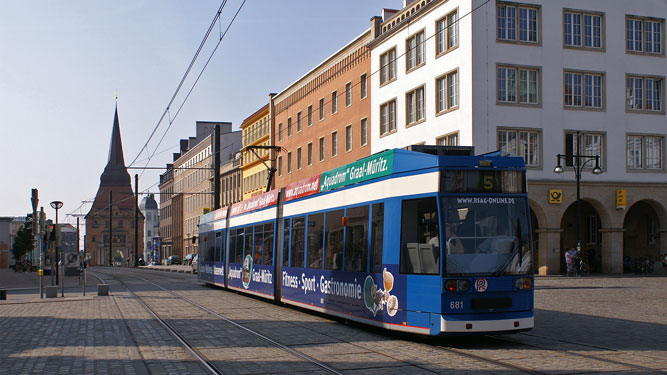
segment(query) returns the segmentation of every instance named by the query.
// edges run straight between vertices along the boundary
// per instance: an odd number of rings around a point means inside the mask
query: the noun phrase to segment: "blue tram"
[[[513,332],[532,329],[534,316],[531,234],[523,158],[502,156],[497,153],[474,156],[471,148],[448,148],[422,146],[422,152],[398,149],[385,151],[344,166],[204,215],[200,219],[199,276],[201,281],[269,299],[389,329],[429,335]]]

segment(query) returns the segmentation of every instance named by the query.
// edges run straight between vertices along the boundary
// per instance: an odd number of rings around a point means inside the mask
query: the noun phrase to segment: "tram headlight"
[[[445,284],[445,287],[448,292],[464,292],[469,290],[471,286],[471,284],[469,280],[465,279],[450,279],[452,280],[447,280]]]
[[[531,290],[533,287],[533,279],[529,277],[520,277],[515,280],[515,285],[516,289],[521,290]]]

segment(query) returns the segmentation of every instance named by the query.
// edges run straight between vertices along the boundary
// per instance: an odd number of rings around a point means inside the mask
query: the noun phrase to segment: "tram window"
[[[222,248],[224,247],[222,243],[222,233],[218,231],[215,235],[215,250],[214,261],[217,262],[221,262],[222,260]]]
[[[439,224],[437,210],[437,202],[435,197],[403,201],[402,208],[400,270],[401,273],[416,274],[438,274],[440,269]]]
[[[326,213],[326,240],[324,266],[325,269],[342,270],[343,262],[344,229],[342,222],[344,214],[344,210],[334,210]]]
[[[291,238],[290,255],[290,266],[295,267],[304,267],[305,245],[305,217],[298,217],[293,219],[292,220]]]
[[[262,254],[263,250],[262,251],[263,241],[263,224],[259,224],[254,226],[254,245],[252,253],[253,259],[253,263],[259,265],[263,264]]]
[[[273,254],[274,232],[274,223],[268,223],[264,225],[263,248],[263,261],[265,265],[273,265]]]
[[[203,236],[202,237],[202,242],[200,246],[201,250],[202,250],[201,257],[202,261],[209,261],[209,251],[210,253],[209,245],[212,246],[212,243],[211,245],[209,239],[209,235],[208,233]]]
[[[371,245],[371,264],[373,273],[378,273],[382,272],[382,260],[383,238],[384,214],[384,206],[383,202],[378,204],[373,204],[372,209]]]
[[[308,268],[321,269],[322,267],[322,259],[324,247],[323,248],[324,228],[324,213],[319,213],[317,214],[312,214],[308,216],[308,225],[307,264]],[[327,222],[328,220],[328,213],[327,215]]]
[[[245,229],[245,239],[244,237],[245,244],[244,249],[244,253],[242,253],[242,259],[239,260],[239,263],[242,263],[247,255],[251,255],[252,257],[253,245],[253,227],[248,225]]]
[[[360,207],[348,208],[346,212],[345,243],[345,271],[367,271],[368,245],[369,206],[362,206]]]
[[[243,245],[244,229],[240,228],[231,231],[230,238],[230,262],[237,263],[241,263],[242,256],[243,252]]]
[[[283,256],[283,266],[288,266],[289,264],[288,259],[289,261],[290,237],[290,219],[284,219],[284,223],[283,244],[283,250],[282,248]]]

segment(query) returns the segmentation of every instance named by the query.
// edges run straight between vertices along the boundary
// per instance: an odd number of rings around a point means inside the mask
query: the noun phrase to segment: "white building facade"
[[[580,161],[590,160],[581,177],[581,247],[590,269],[597,272],[614,273],[632,270],[636,263],[658,259],[667,252],[667,176],[665,166],[665,138],[667,131],[665,111],[665,76],[667,72],[665,53],[665,24],[667,1],[527,0],[523,2],[443,0],[408,1],[402,11],[385,10],[379,34],[371,43],[372,67],[371,153],[420,143],[474,146],[477,154],[499,150],[524,157],[528,168],[528,186],[536,254],[536,271],[542,274],[560,274],[564,267],[562,249],[576,247],[576,183],[571,154],[581,155]],[[554,174],[554,168],[559,162],[557,154],[571,156],[560,159],[566,173]],[[597,155],[603,172],[600,176],[590,173]]]

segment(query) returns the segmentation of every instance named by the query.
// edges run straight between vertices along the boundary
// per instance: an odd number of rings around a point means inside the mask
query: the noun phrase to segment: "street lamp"
[[[554,169],[554,173],[560,174],[564,172],[564,168],[561,164],[561,159],[567,160],[572,159],[573,163],[572,167],[575,173],[577,193],[576,200],[576,222],[577,244],[577,250],[581,251],[581,232],[580,228],[581,214],[580,183],[583,170],[588,163],[595,161],[595,165],[592,171],[593,174],[598,175],[602,173],[599,162],[601,156],[597,155],[581,155],[578,150],[580,145],[579,136],[579,132],[576,133],[577,139],[577,153],[572,155],[567,155],[557,154],[557,164]]]
[[[49,203],[56,211],[56,218],[55,231],[57,236],[59,227],[58,220],[58,210],[63,207],[63,202],[59,201],[53,201]],[[59,260],[58,246],[56,237],[55,253],[56,275],[56,285],[58,284],[59,280],[58,264]],[[53,266],[54,262],[52,259],[51,266],[51,271],[53,274]],[[64,288],[63,290],[63,297],[64,295]],[[64,278],[63,283],[64,285]]]

